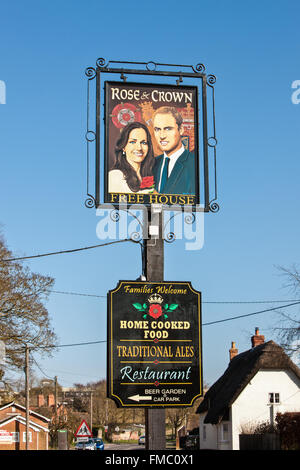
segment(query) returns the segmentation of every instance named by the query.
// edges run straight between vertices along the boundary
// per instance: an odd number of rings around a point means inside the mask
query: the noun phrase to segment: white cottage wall
[[[239,434],[241,434],[243,429],[254,427],[263,422],[270,421],[275,418],[277,412],[287,412],[300,411],[300,380],[291,371],[277,370],[259,370],[238,397],[232,406],[231,412],[232,422],[232,450],[239,450]],[[269,401],[269,393],[279,393],[280,402],[272,405]]]
[[[214,426],[210,424],[204,424],[204,421],[206,413],[202,413],[204,414],[200,414],[199,427],[199,437],[200,449],[217,449],[218,433],[217,426]],[[204,433],[204,426],[205,428],[205,436]]]

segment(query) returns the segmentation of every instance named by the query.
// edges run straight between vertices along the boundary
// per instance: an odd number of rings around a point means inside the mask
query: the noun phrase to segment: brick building
[[[0,450],[26,450],[26,408],[13,401],[0,407]],[[49,423],[50,419],[30,409],[29,416],[29,450],[48,450]]]
[[[55,413],[55,397],[52,393],[45,396],[42,394],[38,394],[36,397],[36,405],[32,404],[30,407],[31,410],[35,411],[40,414],[46,413],[45,414],[50,417],[50,422],[54,422],[56,418],[61,422],[67,422],[68,416],[67,407],[65,406],[65,402],[57,402],[56,409]]]

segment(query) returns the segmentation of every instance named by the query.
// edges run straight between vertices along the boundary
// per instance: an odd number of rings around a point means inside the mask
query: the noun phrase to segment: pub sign
[[[202,396],[203,390],[202,382],[201,293],[193,289],[190,282],[161,282],[119,281],[118,287],[108,292],[108,328],[107,355],[108,397],[114,400],[118,407],[183,407],[192,406],[195,399]]]
[[[193,206],[199,203],[198,130],[198,95],[196,86],[175,86],[170,85],[121,82],[105,82],[105,202],[112,204],[154,204],[182,206],[186,205]]]

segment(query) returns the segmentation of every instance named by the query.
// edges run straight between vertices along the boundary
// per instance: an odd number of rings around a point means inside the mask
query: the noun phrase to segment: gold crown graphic
[[[151,295],[148,299],[148,302],[151,303],[157,303],[161,304],[163,302],[163,298],[158,294],[154,293],[156,294]]]

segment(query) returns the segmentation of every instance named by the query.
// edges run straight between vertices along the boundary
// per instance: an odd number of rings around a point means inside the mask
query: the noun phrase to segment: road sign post
[[[92,433],[86,421],[84,420],[82,420],[80,425],[75,433],[75,437],[80,440],[87,440],[92,437]]]

